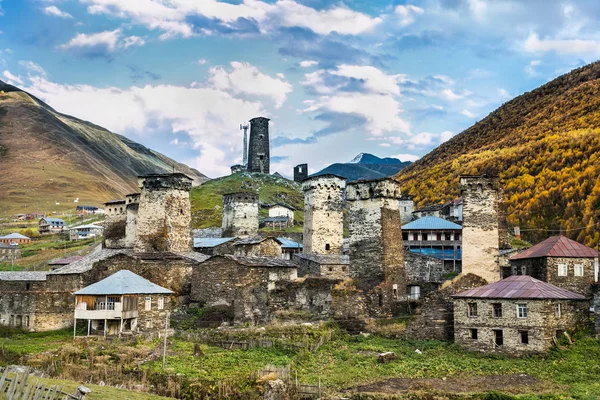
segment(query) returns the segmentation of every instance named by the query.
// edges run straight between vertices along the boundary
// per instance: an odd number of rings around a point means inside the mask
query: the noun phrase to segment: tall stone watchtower
[[[258,197],[256,193],[245,192],[231,193],[223,195],[222,237],[238,237],[253,236],[257,234],[259,226],[258,215]]]
[[[485,279],[490,283],[500,280],[501,276],[498,256],[500,241],[500,225],[499,220],[500,214],[501,190],[498,178],[489,178],[485,176],[460,176],[460,188],[463,201],[462,257],[462,274],[472,273]]]
[[[171,174],[151,174],[142,176],[138,179],[141,190],[137,218],[134,251],[139,252],[187,252],[192,250],[190,190],[192,186],[192,179],[181,173]]]
[[[401,219],[401,224],[405,224],[412,221],[413,216],[412,214],[414,210],[414,200],[412,195],[406,194],[402,194],[400,198],[399,203]]]
[[[369,312],[373,316],[391,315],[395,312],[400,301],[406,300],[406,275],[404,265],[404,258],[401,227],[401,217],[399,207],[401,195],[399,184],[390,177],[376,180],[361,180],[348,183],[346,190],[346,197],[349,207],[350,255],[351,275],[356,279],[358,288],[364,291]]]
[[[308,164],[304,163],[305,164],[300,164],[295,167],[294,168],[293,178],[295,182],[301,182],[308,178]]]
[[[248,154],[248,171],[253,172],[257,172],[266,174],[270,174],[270,156],[269,119],[264,117],[257,117],[250,120],[250,134]]]
[[[305,217],[304,218],[303,252],[317,254],[343,254],[343,208],[344,204],[343,191],[346,185],[345,178],[330,174],[307,178],[303,183]]]

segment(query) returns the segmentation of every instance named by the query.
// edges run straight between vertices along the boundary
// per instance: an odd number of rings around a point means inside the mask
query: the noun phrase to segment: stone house
[[[418,253],[412,252],[405,248],[404,262],[407,279],[407,288],[406,292],[409,302],[419,302],[425,295],[438,289],[444,278],[444,261],[438,258],[431,257]]]
[[[219,255],[230,254],[234,254],[234,249],[233,245],[235,242],[236,238],[232,237],[228,237],[218,238],[206,237],[208,238],[194,238],[194,251],[210,256]]]
[[[39,220],[38,230],[40,234],[45,234],[62,233],[66,227],[66,223],[61,218],[56,218],[44,217]]]
[[[293,260],[298,266],[298,276],[302,277],[306,276],[334,278],[337,279],[344,279],[350,276],[350,265],[349,256],[345,255],[339,255],[331,254],[327,255],[319,254],[296,254],[293,256]]]
[[[294,254],[298,254],[303,252],[303,244],[287,238],[283,237],[277,237],[277,239],[281,244],[282,258],[286,260],[292,260]]]
[[[11,262],[21,258],[21,248],[17,245],[10,245],[0,242],[0,261]]]
[[[413,219],[417,219],[429,216],[440,217],[441,217],[442,213],[443,204],[437,204],[433,205],[427,205],[420,208],[412,212],[413,218]]]
[[[274,237],[259,237],[253,237],[243,238],[235,241],[233,245],[234,249],[234,255],[248,257],[260,256],[265,257],[275,257],[282,258],[282,252],[281,243]]]
[[[291,207],[284,204],[278,204],[274,204],[268,207],[268,217],[287,217],[290,226],[294,224],[294,214],[295,208]]]
[[[270,318],[268,303],[270,291],[275,289],[276,283],[280,281],[291,281],[297,279],[297,266],[289,261],[273,257],[248,257],[229,255],[219,255],[210,258],[193,269],[191,281],[191,301],[203,307],[220,306],[230,307],[234,312],[236,322],[252,321],[254,322],[265,321]]]
[[[258,194],[249,192],[239,192],[235,193],[223,194],[223,204],[222,233],[223,237],[245,237],[257,235],[259,227],[258,210]]]
[[[31,238],[28,237],[18,233],[13,233],[0,237],[0,243],[3,243],[8,245],[15,244],[26,244],[31,243]]]
[[[99,236],[101,236],[104,228],[101,226],[92,224],[88,224],[70,228],[68,228],[69,236],[70,240],[82,240]]]
[[[75,292],[74,329],[74,335],[78,320],[87,320],[87,334],[113,335],[132,334],[143,332],[162,332],[168,328],[169,321],[167,317],[171,304],[170,297],[173,292],[135,274],[128,270],[121,270],[97,282]]]
[[[291,222],[287,216],[276,216],[274,217],[266,217],[263,221],[264,228],[265,227],[271,227],[274,231],[276,228],[280,230],[284,229],[294,224]]]
[[[509,258],[511,267],[510,271],[504,270],[503,273],[514,275],[529,275],[540,280],[574,292],[583,294],[587,296],[591,295],[591,285],[598,280],[598,251],[560,235],[551,237],[524,251]]]
[[[458,293],[452,296],[454,304],[454,331],[455,342],[467,350],[494,353],[504,353],[514,355],[545,352],[553,345],[554,339],[564,332],[573,330],[586,324],[589,317],[590,302],[583,295],[566,290],[526,275],[513,276],[497,282]]]

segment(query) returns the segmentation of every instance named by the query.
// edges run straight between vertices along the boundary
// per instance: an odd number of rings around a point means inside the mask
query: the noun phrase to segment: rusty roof
[[[579,243],[564,236],[560,235],[561,236],[553,236],[530,248],[522,252],[511,257],[510,260],[514,260],[545,257],[557,257],[580,258],[593,258],[598,257],[598,252],[594,249]]]
[[[500,281],[480,287],[461,292],[452,296],[456,298],[495,299],[552,299],[575,300],[583,300],[587,299],[583,295],[566,290],[536,279],[527,275],[514,275]]]

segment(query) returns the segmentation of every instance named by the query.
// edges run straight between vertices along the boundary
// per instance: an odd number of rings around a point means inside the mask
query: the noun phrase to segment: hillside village
[[[283,202],[268,204],[260,202],[256,191],[245,190],[222,194],[222,221],[220,229],[192,229],[192,178],[180,172],[139,175],[137,192],[99,206],[77,206],[76,213],[99,220],[68,227],[63,219],[38,213],[16,214],[14,220],[37,220],[39,235],[64,234],[69,241],[90,240],[101,242],[88,254],[53,261],[45,270],[0,271],[0,324],[29,333],[69,329],[75,341],[83,338],[143,338],[149,340],[182,335],[181,321],[194,320],[197,310],[210,317],[195,321],[196,329],[232,329],[269,326],[282,321],[291,326],[316,325],[331,321],[354,336],[377,333],[377,324],[403,320],[394,335],[399,340],[437,340],[455,343],[467,351],[516,357],[545,353],[591,328],[600,337],[600,304],[598,251],[558,234],[531,246],[512,246],[519,241],[510,233],[502,203],[504,187],[497,177],[482,175],[460,176],[460,197],[447,203],[415,209],[413,197],[402,191],[400,182],[390,177],[350,181],[329,173],[310,175],[306,164],[295,167],[294,178],[304,195],[302,234],[287,229],[299,225],[296,208]],[[248,152],[243,165],[232,166],[232,175],[249,174],[257,178],[270,173],[269,148],[269,119],[261,117],[251,119]],[[2,260],[13,262],[20,258],[20,248],[32,239],[16,232],[0,238]],[[384,352],[377,356],[382,363],[392,362],[398,355]]]

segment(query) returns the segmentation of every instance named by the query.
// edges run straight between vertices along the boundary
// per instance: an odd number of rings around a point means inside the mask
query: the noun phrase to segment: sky
[[[290,177],[296,164],[308,163],[311,174],[334,162],[346,162],[363,152],[412,162],[478,121],[510,99],[535,88],[568,71],[596,60],[600,54],[600,5],[599,1],[507,0],[339,1],[317,0],[0,0],[0,78],[41,98],[58,111],[101,125],[195,168],[212,178],[229,174],[230,166],[242,162],[243,134],[239,125],[258,115],[270,118],[271,171]]]

